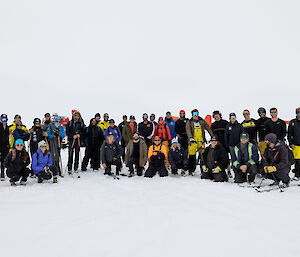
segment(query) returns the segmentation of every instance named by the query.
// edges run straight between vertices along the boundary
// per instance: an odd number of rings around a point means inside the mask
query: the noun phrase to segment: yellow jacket
[[[13,136],[13,132],[16,128],[16,125],[14,121],[12,124],[12,125],[9,126],[9,130],[10,142],[10,149],[12,149],[14,145],[15,140]],[[27,130],[26,126],[22,125],[22,130],[23,130],[28,133],[28,128]]]
[[[167,163],[168,157],[168,151],[166,147],[166,146],[160,144],[160,145],[156,146],[158,145],[152,145],[149,147],[148,154],[148,159],[150,159],[152,155],[157,155],[157,154],[159,151],[165,155],[165,160]]]
[[[109,121],[103,121],[101,122],[100,122],[98,126],[102,129],[103,133],[104,133],[107,128],[108,128],[110,124],[109,125]]]

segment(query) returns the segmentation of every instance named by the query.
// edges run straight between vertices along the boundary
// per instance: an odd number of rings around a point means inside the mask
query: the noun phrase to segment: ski
[[[264,192],[268,192],[276,190],[280,190],[280,192],[284,192],[284,189],[288,189],[290,187],[296,187],[300,186],[300,184],[291,184],[287,187],[285,187],[279,186],[278,188],[278,185],[271,186],[271,188],[269,185],[269,188],[255,188],[256,191],[260,193]]]
[[[119,178],[121,177],[114,175],[116,174],[111,174],[110,176],[117,180],[121,179]]]

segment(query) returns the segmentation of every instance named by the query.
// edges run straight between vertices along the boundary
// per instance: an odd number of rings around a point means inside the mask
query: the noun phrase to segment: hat
[[[33,122],[34,124],[37,123],[41,123],[41,120],[39,118],[35,118]]]
[[[109,117],[108,113],[104,113],[104,117]]]
[[[269,141],[271,143],[275,144],[277,139],[277,138],[276,134],[272,133],[270,133],[265,136],[265,141]]]
[[[15,142],[15,146],[19,144],[22,144],[24,147],[24,143],[22,139],[17,139]]]
[[[240,136],[240,138],[245,138],[249,139],[249,134],[245,132],[242,132]]]
[[[50,113],[46,113],[45,112],[44,117],[49,116],[50,117],[51,116]]]
[[[221,118],[222,116],[220,112],[221,111],[216,110],[217,111],[214,111],[212,116],[214,117],[216,114],[219,114]]]
[[[233,116],[236,118],[236,114],[233,112],[229,114],[229,116],[230,120]]]
[[[6,114],[2,114],[1,116],[1,120],[5,119],[7,122],[8,119]]]
[[[43,140],[38,143],[38,148],[39,148],[44,145],[46,145],[46,142]]]
[[[135,117],[136,116],[132,115],[131,114],[130,119],[134,119],[135,121]]]
[[[17,113],[14,117],[14,119],[18,118],[18,116],[21,120],[21,116],[18,114]]]
[[[109,122],[110,123],[115,123],[114,119],[110,119]]]
[[[185,111],[184,110],[180,110],[179,114],[180,112],[180,114],[183,113],[185,114]]]
[[[150,117],[154,117],[155,119],[155,114],[152,113],[150,116]]]
[[[296,113],[297,115],[300,111],[300,107],[296,109]]]
[[[60,117],[56,117],[58,118],[55,118],[55,122],[59,121],[61,124],[62,120]]]
[[[93,117],[90,121],[90,124],[92,124],[92,122],[96,122],[97,123],[96,119],[94,118]]]
[[[158,120],[159,121],[160,120],[164,120],[163,117],[159,117]]]
[[[168,111],[167,110],[166,115],[171,115],[171,113],[172,112]]]
[[[109,131],[107,136],[112,136],[110,135],[114,136],[113,132],[110,131],[110,133]]]
[[[95,119],[97,117],[101,117],[100,113],[96,113],[95,115]]]
[[[218,139],[217,135],[213,135],[210,140],[211,141],[218,141]]]

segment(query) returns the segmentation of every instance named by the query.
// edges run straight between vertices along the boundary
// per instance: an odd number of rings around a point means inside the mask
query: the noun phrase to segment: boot
[[[20,183],[20,185],[25,186],[26,186],[26,181],[21,180]]]
[[[17,186],[17,185],[14,181],[10,181],[11,186]]]
[[[53,177],[53,183],[58,183],[58,181],[57,177]]]

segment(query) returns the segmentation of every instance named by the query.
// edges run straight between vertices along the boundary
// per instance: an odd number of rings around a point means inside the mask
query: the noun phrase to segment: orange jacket
[[[152,155],[157,155],[157,154],[159,151],[165,155],[165,159],[167,162],[168,158],[168,152],[167,148],[163,145],[159,144],[161,145],[151,145],[148,150],[148,159],[150,159]]]
[[[155,136],[159,136],[163,142],[164,141],[171,140],[171,137],[170,130],[166,123],[164,121],[162,124],[158,124],[155,128],[154,138]]]

